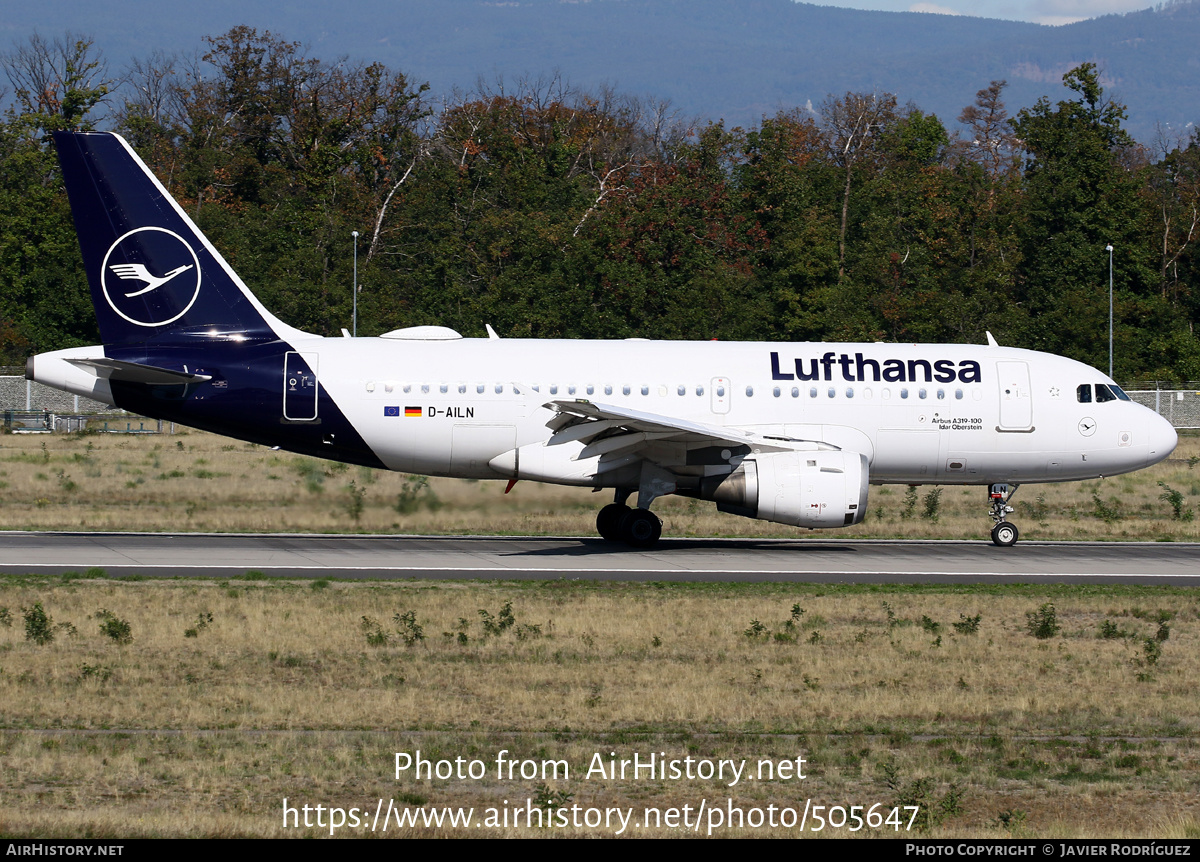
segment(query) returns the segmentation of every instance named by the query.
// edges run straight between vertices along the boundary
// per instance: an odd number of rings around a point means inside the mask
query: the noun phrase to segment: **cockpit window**
[[[1079,403],[1091,403],[1092,399],[1092,390],[1090,384],[1080,384],[1077,389],[1077,399]]]
[[[1130,397],[1118,386],[1112,383],[1109,387],[1119,400],[1126,401],[1131,401]]]
[[[1096,403],[1102,403],[1117,400],[1117,396],[1111,391],[1107,385],[1103,384],[1095,384]]]

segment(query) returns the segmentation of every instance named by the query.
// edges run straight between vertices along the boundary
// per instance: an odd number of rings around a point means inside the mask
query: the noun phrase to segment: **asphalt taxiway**
[[[59,533],[0,532],[0,574],[61,574],[99,568],[109,577],[235,577],[254,570],[273,577],[388,579],[565,579],[641,581],[785,581],[827,583],[1125,583],[1200,586],[1200,543],[1022,542],[1011,548],[997,548],[987,541],[879,541],[873,540],[664,538],[653,550],[637,550],[587,537],[451,537],[269,534]]]

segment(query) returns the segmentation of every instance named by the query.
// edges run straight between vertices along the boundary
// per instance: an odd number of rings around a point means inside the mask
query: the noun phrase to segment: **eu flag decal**
[[[392,406],[384,405],[384,417],[396,417],[400,416],[400,406]]]

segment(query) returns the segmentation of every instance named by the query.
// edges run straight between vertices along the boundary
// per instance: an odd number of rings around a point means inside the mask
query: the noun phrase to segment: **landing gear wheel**
[[[598,513],[596,523],[597,530],[602,538],[609,541],[617,541],[621,539],[620,527],[622,520],[630,510],[628,506],[617,503],[605,505]]]
[[[644,509],[631,509],[623,517],[620,524],[620,537],[629,545],[636,548],[650,548],[657,542],[661,535],[662,523],[658,517],[648,510]]]
[[[994,544],[1001,547],[1008,547],[1012,546],[1017,542],[1019,534],[1018,528],[1012,523],[1006,521],[1002,521],[994,526],[991,532],[991,538]]]

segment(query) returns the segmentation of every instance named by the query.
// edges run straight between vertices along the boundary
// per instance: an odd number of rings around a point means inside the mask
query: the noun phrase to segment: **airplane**
[[[1166,459],[1178,442],[1174,427],[1155,412],[1132,401],[1109,377],[1082,363],[1047,353],[988,344],[778,343],[528,339],[466,338],[444,326],[414,326],[367,338],[316,336],[281,322],[263,306],[127,143],[114,133],[54,134],[103,344],[37,354],[27,361],[26,378],[127,410],[283,450],[380,469],[477,479],[529,480],[612,490],[613,502],[598,510],[597,531],[607,540],[649,549],[659,540],[663,523],[650,509],[659,496],[673,494],[715,502],[721,511],[807,529],[858,525],[866,514],[870,484],[984,485],[995,545],[1009,547],[1019,539],[1009,502],[1020,484],[1092,479],[1136,470]],[[127,291],[129,279],[146,283],[144,289]]]

